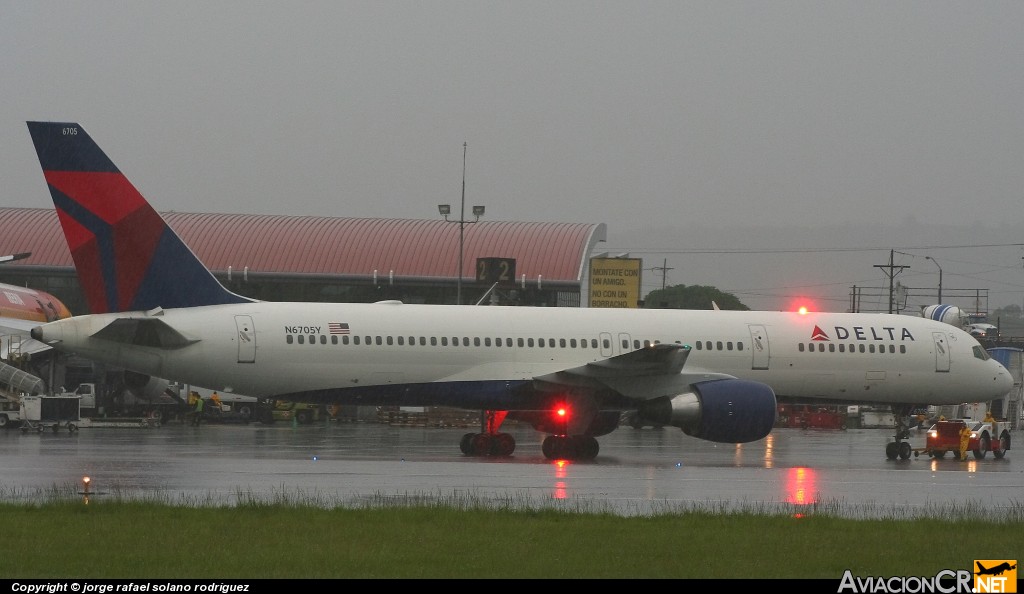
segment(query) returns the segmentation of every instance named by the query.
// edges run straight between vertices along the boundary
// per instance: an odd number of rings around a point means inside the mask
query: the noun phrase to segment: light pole
[[[438,212],[444,217],[445,221],[459,224],[459,250],[457,292],[457,304],[461,305],[462,280],[463,270],[464,244],[464,229],[466,224],[478,222],[480,217],[484,215],[485,210],[484,206],[476,205],[471,208],[475,219],[471,221],[465,220],[464,212],[465,204],[465,185],[466,157],[467,143],[464,141],[463,175],[462,186],[462,191],[459,220],[455,221],[449,220],[451,209],[449,204],[442,204],[438,205]]]
[[[929,256],[925,256],[926,259],[933,261],[939,269],[938,292],[938,304],[942,305],[942,269],[935,259]]]

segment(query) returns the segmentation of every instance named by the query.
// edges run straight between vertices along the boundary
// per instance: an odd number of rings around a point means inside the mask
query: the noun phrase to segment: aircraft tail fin
[[[78,123],[30,122],[28,127],[91,313],[101,313],[186,307],[254,301],[228,290],[220,283],[105,154]]]

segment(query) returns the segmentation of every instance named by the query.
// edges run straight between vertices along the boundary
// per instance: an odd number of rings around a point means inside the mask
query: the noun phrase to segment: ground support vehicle
[[[48,427],[56,434],[63,426],[71,433],[77,432],[80,421],[80,396],[24,396],[21,400],[22,432],[33,430],[40,433]]]
[[[21,407],[20,398],[10,397],[0,393],[0,429],[21,425]]]
[[[250,421],[250,415],[236,410],[232,410],[230,405],[223,405],[218,406],[206,398],[202,414],[202,423],[208,423],[227,424],[231,423],[248,424]]]
[[[841,412],[824,407],[820,407],[805,405],[779,405],[775,427],[786,428],[819,429],[829,429],[842,430],[846,429],[847,416]]]
[[[300,424],[310,424],[327,416],[324,406],[278,399],[270,399],[260,403],[257,413],[257,419],[264,424],[272,424],[278,421],[285,421]]]
[[[950,451],[954,459],[966,458],[966,452],[972,452],[976,459],[982,459],[991,451],[996,459],[1002,459],[1011,447],[1010,424],[1004,421],[987,420],[978,422],[967,419],[939,420],[928,429],[925,447],[914,451],[915,456],[924,453],[933,458],[941,459]],[[962,442],[963,436],[967,439],[966,447]],[[964,430],[968,432],[965,437]]]

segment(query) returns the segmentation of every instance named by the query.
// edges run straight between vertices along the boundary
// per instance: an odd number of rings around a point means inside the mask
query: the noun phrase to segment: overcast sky
[[[466,205],[484,204],[489,220],[606,222],[610,239],[601,250],[644,258],[644,292],[663,284],[712,285],[735,294],[753,309],[785,309],[797,295],[812,297],[822,309],[845,310],[852,287],[888,287],[887,265],[892,250],[900,284],[936,292],[941,269],[944,295],[981,290],[989,310],[1024,300],[1024,1],[911,1],[490,1],[482,0],[70,2],[0,0],[0,173],[4,205],[52,208],[24,121],[78,121],[160,211],[286,214],[349,217],[435,218],[438,203],[460,204],[463,180],[463,146],[466,142]]]

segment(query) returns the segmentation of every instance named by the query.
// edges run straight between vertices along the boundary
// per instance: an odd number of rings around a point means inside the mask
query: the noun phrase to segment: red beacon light
[[[563,404],[557,404],[551,408],[550,416],[550,429],[552,433],[561,434],[566,434],[570,415],[570,406]]]
[[[817,307],[809,300],[805,298],[797,298],[792,301],[788,309],[801,315],[805,315],[812,312],[819,311]]]

